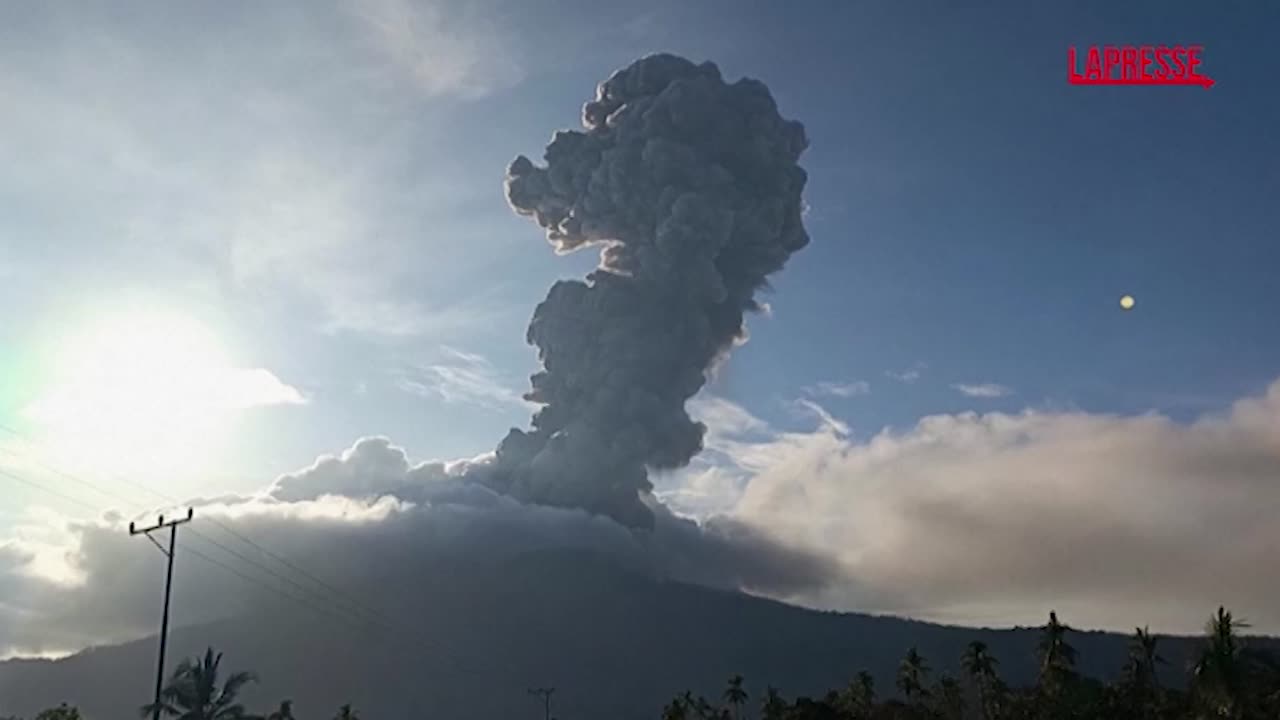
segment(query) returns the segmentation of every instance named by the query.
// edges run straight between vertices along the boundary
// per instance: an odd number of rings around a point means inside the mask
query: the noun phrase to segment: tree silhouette
[[[760,708],[760,720],[1068,720],[1280,720],[1280,658],[1246,644],[1236,633],[1244,625],[1221,607],[1207,625],[1204,646],[1191,672],[1189,691],[1162,686],[1157,677],[1159,665],[1166,664],[1159,652],[1159,640],[1146,628],[1138,628],[1130,639],[1124,675],[1108,686],[1091,677],[1076,675],[1077,652],[1067,641],[1068,627],[1052,612],[1038,643],[1039,678],[1031,687],[1010,688],[999,678],[998,664],[985,643],[971,642],[959,659],[974,694],[966,696],[964,686],[943,672],[931,689],[927,682],[929,667],[916,647],[910,648],[898,667],[896,684],[903,697],[876,702],[872,676],[863,670],[839,690],[831,690],[819,699],[800,697],[789,703],[773,686],[766,690]],[[662,720],[724,720],[730,713],[686,692],[665,707]],[[738,709],[747,701],[740,676],[733,677],[723,698]],[[970,697],[977,700],[975,708],[968,708]]]
[[[219,665],[222,658],[222,653],[215,654],[212,648],[208,648],[202,658],[184,659],[175,670],[166,685],[162,688],[159,705],[162,714],[182,720],[243,720],[248,717],[243,706],[235,701],[242,687],[257,679],[252,672],[239,672],[231,674],[219,689],[218,682]],[[141,716],[148,717],[155,711],[155,702],[141,707]]]
[[[292,700],[283,700],[278,709],[267,716],[267,720],[295,720],[292,711]]]
[[[702,696],[695,697],[687,690],[681,695],[680,700],[686,713],[692,712],[694,716],[702,720],[715,720],[718,714],[713,706]]]
[[[66,702],[62,702],[58,707],[46,709],[40,712],[35,716],[35,720],[81,720],[81,715],[77,707],[73,706],[69,706]]]
[[[689,708],[682,697],[676,697],[663,708],[662,717],[663,720],[688,720],[688,716]]]
[[[733,716],[734,720],[740,720],[741,709],[749,697],[747,692],[743,687],[743,676],[736,674],[729,678],[728,685],[723,695],[724,699],[733,709]]]
[[[940,676],[935,695],[937,702],[936,713],[945,720],[963,720],[965,708],[964,692],[959,681],[945,673]]]
[[[353,709],[351,704],[348,703],[341,706],[337,714],[335,715],[334,720],[359,720],[359,714]]]
[[[929,670],[925,659],[918,653],[917,648],[912,646],[900,664],[897,676],[897,687],[909,703],[923,699],[929,694],[925,684]]]
[[[990,654],[988,647],[983,641],[973,641],[967,647],[961,661],[962,666],[974,687],[977,696],[979,711],[984,720],[994,720],[998,715],[998,660]]]
[[[1193,691],[1202,710],[1211,717],[1233,719],[1241,716],[1240,698],[1244,673],[1240,644],[1236,634],[1237,629],[1247,627],[1246,623],[1234,619],[1231,613],[1220,606],[1217,612],[1206,624],[1206,642],[1193,669]]]
[[[1135,628],[1135,633],[1130,642],[1129,651],[1129,661],[1126,669],[1133,681],[1145,687],[1154,688],[1160,686],[1157,672],[1159,665],[1167,664],[1166,660],[1158,654],[1157,648],[1158,642],[1158,637],[1151,634],[1147,628]]]
[[[1049,695],[1056,695],[1063,691],[1067,683],[1073,678],[1077,652],[1066,640],[1066,633],[1073,629],[1059,621],[1055,611],[1051,611],[1048,623],[1043,627],[1038,647],[1040,658],[1040,681],[1042,689]]]
[[[1151,719],[1160,716],[1163,694],[1157,674],[1158,665],[1167,663],[1157,650],[1158,639],[1145,628],[1137,628],[1129,644],[1128,656],[1121,684],[1114,693],[1117,697],[1117,703],[1129,717]]]
[[[777,688],[768,685],[761,707],[761,720],[782,720],[785,716],[787,708],[787,703],[781,696]]]
[[[838,707],[847,716],[856,720],[862,720],[870,717],[875,703],[874,679],[867,671],[862,670],[850,681],[838,698]]]

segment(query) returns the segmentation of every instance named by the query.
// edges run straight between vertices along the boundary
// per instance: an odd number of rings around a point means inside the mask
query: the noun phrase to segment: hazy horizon
[[[1280,338],[1274,329],[1280,95],[1267,91],[1280,63],[1267,48],[1280,7],[1207,7],[1198,3],[913,9],[892,4],[546,3],[337,0],[321,3],[10,5],[0,18],[0,524],[0,655],[62,653],[151,633],[163,568],[156,552],[124,526],[182,505],[197,508],[183,546],[265,581],[250,559],[289,574],[244,537],[343,589],[377,578],[393,606],[429,591],[419,554],[467,557],[535,548],[589,548],[680,580],[760,595],[811,608],[888,614],[965,626],[1038,626],[1053,608],[1077,628],[1193,634],[1223,604],[1261,633],[1280,634],[1280,579],[1266,571],[1280,542]],[[1066,83],[1067,47],[1117,43],[1199,43],[1214,87],[1079,87]],[[241,581],[194,556],[179,563],[175,592],[183,623],[257,606]],[[688,58],[690,66],[652,61],[600,99],[596,85],[654,52]],[[660,103],[665,120],[641,123],[621,112],[604,121],[622,103]],[[574,285],[601,263],[598,244],[621,239],[605,264],[609,280]],[[590,138],[558,145],[544,174],[543,148],[563,128]],[[688,93],[651,94],[663,72],[688,83]],[[595,99],[600,123],[584,131],[582,105]],[[689,134],[672,150],[664,122]]]

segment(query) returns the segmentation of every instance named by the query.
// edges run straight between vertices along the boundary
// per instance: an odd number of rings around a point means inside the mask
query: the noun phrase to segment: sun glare
[[[293,391],[264,370],[244,370],[233,367],[219,339],[200,323],[181,313],[157,310],[134,310],[95,320],[79,332],[60,340],[48,374],[48,383],[25,412],[39,429],[41,443],[58,461],[105,472],[147,474],[172,471],[203,459],[226,430],[227,411],[259,403],[264,394],[278,393],[277,403],[296,401],[284,396]]]

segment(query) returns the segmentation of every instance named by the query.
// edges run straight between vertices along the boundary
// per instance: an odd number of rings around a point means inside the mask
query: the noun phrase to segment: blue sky
[[[803,121],[810,137],[806,224],[813,240],[773,281],[769,314],[749,320],[751,335],[707,390],[781,435],[846,423],[848,443],[912,429],[923,416],[1025,411],[1130,417],[1153,411],[1185,424],[1262,394],[1280,374],[1276,228],[1279,223],[1280,97],[1272,90],[1280,65],[1272,49],[1280,8],[1260,3],[937,3],[492,3],[369,1],[329,4],[8,6],[0,29],[0,380],[0,421],[38,445],[42,461],[57,465],[62,440],[29,412],[60,381],[51,360],[106,316],[163,310],[206,329],[235,369],[262,369],[305,400],[248,402],[225,419],[225,438],[200,461],[165,465],[152,481],[184,495],[247,491],[368,435],[388,435],[417,458],[465,458],[486,452],[530,411],[519,399],[537,359],[523,341],[527,318],[555,278],[580,276],[596,263],[590,252],[556,258],[536,227],[511,213],[500,195],[504,166],[519,152],[537,157],[553,129],[576,126],[579,108],[606,74],[648,51],[668,51],[717,62],[727,77],[754,76],[769,84],[785,116]],[[1214,88],[1071,87],[1065,79],[1066,47],[1105,43],[1200,43]],[[56,505],[40,494],[0,482],[0,497]],[[1138,299],[1131,313],[1117,307],[1125,292]]]

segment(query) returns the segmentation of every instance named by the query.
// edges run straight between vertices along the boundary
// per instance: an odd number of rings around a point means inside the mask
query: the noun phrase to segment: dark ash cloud
[[[696,64],[671,55],[652,55],[614,73],[583,108],[584,131],[558,131],[545,151],[545,168],[520,155],[507,170],[506,191],[512,207],[544,228],[557,253],[602,245],[601,265],[583,281],[558,281],[534,313],[526,338],[538,348],[543,369],[533,376],[529,400],[542,404],[529,431],[513,429],[499,446],[487,484],[515,497],[541,504],[589,509],[632,527],[653,527],[654,519],[642,497],[652,489],[647,470],[680,468],[701,450],[705,427],[689,417],[684,404],[704,386],[707,370],[744,336],[744,313],[759,309],[754,295],[808,240],[801,218],[806,173],[796,164],[807,143],[802,125],[782,118],[766,86],[749,78],[726,84],[714,63]]]

